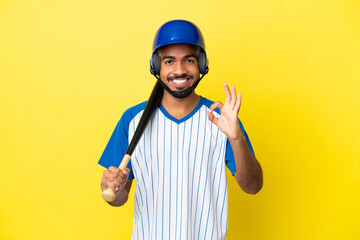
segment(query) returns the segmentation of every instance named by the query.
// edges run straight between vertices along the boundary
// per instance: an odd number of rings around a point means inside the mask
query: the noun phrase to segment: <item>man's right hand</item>
[[[130,171],[131,170],[127,168],[122,170],[118,168],[112,166],[108,168],[110,169],[105,170],[101,181],[101,185],[102,191],[106,190],[108,188],[112,189],[115,193],[115,194],[120,191],[124,188],[127,182]]]

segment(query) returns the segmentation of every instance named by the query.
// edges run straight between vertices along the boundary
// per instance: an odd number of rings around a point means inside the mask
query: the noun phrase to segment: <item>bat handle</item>
[[[113,202],[115,198],[115,192],[110,188],[108,188],[102,192],[102,197],[105,201],[109,202]]]
[[[108,188],[102,192],[102,197],[105,201],[109,202],[113,202],[115,199],[115,191],[110,188]],[[121,169],[125,169],[130,159],[130,155],[129,154],[125,154],[119,167]]]

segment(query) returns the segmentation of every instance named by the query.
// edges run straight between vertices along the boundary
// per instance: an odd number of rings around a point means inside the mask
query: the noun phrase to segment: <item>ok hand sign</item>
[[[239,140],[242,135],[242,133],[238,119],[238,116],[241,104],[241,94],[236,95],[236,90],[234,86],[231,87],[231,93],[227,83],[224,83],[225,94],[226,96],[225,104],[218,101],[211,105],[209,110],[207,114],[210,121],[214,123],[228,138],[230,140]],[[219,118],[214,116],[213,111],[217,108],[219,108],[221,114]]]

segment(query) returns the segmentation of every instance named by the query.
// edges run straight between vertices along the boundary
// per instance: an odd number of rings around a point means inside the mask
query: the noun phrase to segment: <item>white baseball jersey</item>
[[[132,155],[128,166],[131,170],[129,178],[135,178],[137,185],[134,198],[135,204],[132,239],[226,239],[226,235],[228,223],[228,202],[225,163],[233,175],[236,169],[234,158],[231,146],[225,134],[220,131],[217,126],[208,120],[207,111],[213,102],[201,97],[199,104],[189,115],[179,120],[171,116],[161,104],[157,109]],[[146,101],[127,110],[120,120],[99,162],[104,167],[114,166],[118,167],[130,142],[144,109]],[[249,147],[253,151],[251,144],[241,122],[241,128],[247,139]],[[219,110],[213,112],[215,116],[219,116]]]

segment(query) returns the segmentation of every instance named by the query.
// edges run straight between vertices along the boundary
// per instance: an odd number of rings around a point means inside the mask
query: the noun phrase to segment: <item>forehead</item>
[[[169,56],[186,55],[196,55],[196,47],[192,45],[186,44],[170,44],[172,45],[168,45],[161,48],[161,56]]]

